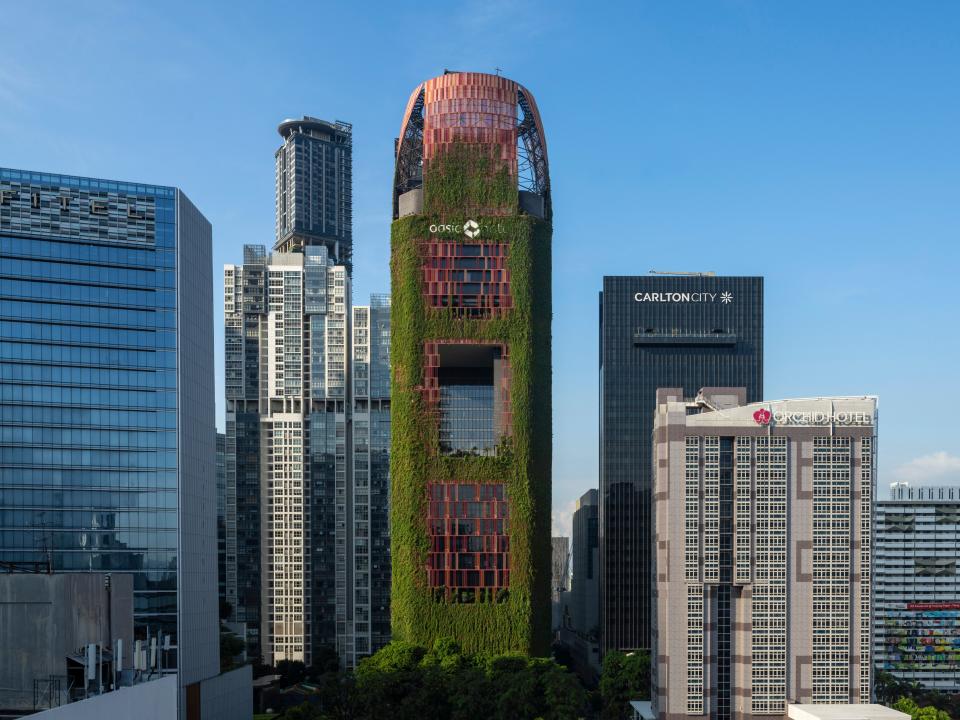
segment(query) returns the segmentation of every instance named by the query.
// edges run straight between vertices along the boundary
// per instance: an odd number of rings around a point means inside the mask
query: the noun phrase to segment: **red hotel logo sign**
[[[809,411],[791,411],[777,410],[773,411],[761,407],[752,414],[757,425],[766,426],[773,424],[791,426],[827,425],[832,424],[848,426],[873,426],[873,419],[872,414],[858,411],[854,412],[846,411],[833,412]]]

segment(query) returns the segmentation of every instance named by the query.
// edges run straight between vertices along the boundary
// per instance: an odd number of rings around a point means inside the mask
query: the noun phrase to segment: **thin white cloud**
[[[537,2],[518,2],[514,0],[472,0],[464,4],[454,19],[472,43],[477,41],[476,33],[489,33],[486,44],[502,42],[511,43],[520,38],[527,40],[546,33],[557,20],[557,12],[546,12],[546,8]],[[510,72],[505,73],[509,78]]]
[[[554,506],[552,513],[552,535],[555,537],[567,537],[572,539],[572,520],[573,514],[576,508],[576,501],[570,501],[566,505]]]
[[[908,482],[911,486],[960,485],[960,456],[953,455],[945,451],[941,451],[918,457],[901,465],[892,472],[889,479],[893,482]]]
[[[13,107],[20,109],[27,107],[29,97],[35,89],[35,84],[21,67],[5,63],[0,68],[0,102],[9,109]]]
[[[526,9],[512,0],[474,0],[464,5],[457,19],[466,27],[475,31],[490,28],[511,28],[511,22],[527,15]]]

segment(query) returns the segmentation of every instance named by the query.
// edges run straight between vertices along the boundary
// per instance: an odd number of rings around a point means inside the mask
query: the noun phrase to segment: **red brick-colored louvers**
[[[502,588],[508,588],[510,571],[509,505],[503,483],[429,483],[428,487],[429,507],[427,520],[430,534],[430,549],[427,566],[430,587],[448,590],[486,591],[492,594]]]
[[[512,175],[517,173],[517,102],[518,84],[506,78],[479,73],[453,73],[431,79],[424,83],[424,160],[428,161],[454,142],[477,144],[499,148],[500,158],[507,163]]]
[[[478,242],[474,243],[427,241],[422,244],[421,249],[423,260],[423,290],[427,308],[450,308],[458,316],[469,318],[488,318],[502,314],[514,306],[510,290],[510,275],[507,263],[509,244],[505,242],[499,243]]]

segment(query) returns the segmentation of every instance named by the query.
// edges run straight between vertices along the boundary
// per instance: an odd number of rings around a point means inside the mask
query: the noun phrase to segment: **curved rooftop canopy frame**
[[[411,190],[422,187],[423,178],[422,169],[423,164],[424,102],[424,86],[420,85],[412,95],[406,111],[400,137],[397,141],[393,207],[393,218],[399,217],[399,196]]]
[[[504,77],[482,73],[449,72],[420,84],[410,96],[396,144],[396,162],[393,201],[394,219],[400,216],[400,195],[423,187],[423,166],[425,157],[429,159],[452,143],[460,142],[500,146],[500,159],[507,163],[516,180],[518,192],[533,193],[542,198],[544,219],[551,219],[550,185],[546,143],[540,116],[533,96],[526,88]]]

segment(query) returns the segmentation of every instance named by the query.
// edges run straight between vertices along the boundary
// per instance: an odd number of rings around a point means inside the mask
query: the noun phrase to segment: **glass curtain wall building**
[[[108,572],[133,574],[135,635],[139,640],[169,634],[173,648],[163,656],[164,667],[178,669],[181,687],[219,672],[217,613],[215,449],[212,327],[211,225],[177,188],[0,169],[0,565],[3,571]]]
[[[571,619],[572,629],[581,636],[597,641],[599,634],[599,523],[598,490],[592,489],[578,499],[572,522],[572,540]]]
[[[217,556],[218,578],[218,597],[222,599],[226,598],[226,469],[225,465],[226,443],[226,435],[218,432],[216,436],[216,482],[217,504]]]
[[[759,277],[722,277],[693,273],[685,275],[605,276],[600,297],[600,549],[601,636],[602,652],[650,648],[652,581],[652,437],[656,392],[659,387],[680,387],[691,398],[702,386],[745,386],[748,403],[761,399],[763,371],[763,279]]]

